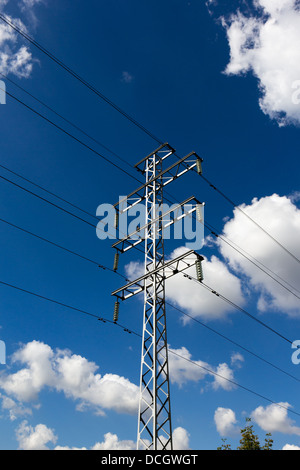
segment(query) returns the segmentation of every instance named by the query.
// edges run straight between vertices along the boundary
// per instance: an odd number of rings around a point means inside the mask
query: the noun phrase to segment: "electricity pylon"
[[[164,230],[195,211],[199,214],[199,208],[202,204],[192,197],[177,206],[179,216],[174,207],[169,211],[162,213],[163,201],[163,188],[191,169],[196,168],[198,173],[202,171],[201,167],[202,159],[194,152],[179,160],[164,170],[164,161],[176,151],[165,143],[134,166],[145,176],[145,183],[114,206],[117,211],[117,222],[123,213],[138,203],[145,202],[145,224],[134,232],[123,238],[113,245],[116,251],[114,268],[116,271],[120,254],[125,252],[145,241],[145,266],[144,275],[111,293],[117,297],[114,314],[114,322],[118,321],[119,308],[120,302],[144,291],[144,309],[141,363],[137,450],[173,450],[172,435],[169,370],[165,296],[165,280],[181,272],[196,264],[199,281],[202,277],[201,262],[203,258],[191,249],[171,261],[165,262],[164,249]],[[194,204],[189,211],[182,213],[182,208],[192,201]],[[128,205],[129,200],[133,202]]]

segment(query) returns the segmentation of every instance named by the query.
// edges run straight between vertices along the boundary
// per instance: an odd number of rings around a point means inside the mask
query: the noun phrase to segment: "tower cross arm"
[[[165,263],[161,266],[141,276],[135,280],[116,290],[112,292],[111,296],[115,296],[122,300],[126,300],[131,297],[141,292],[145,289],[145,281],[147,281],[147,287],[151,286],[151,279],[155,274],[159,273],[163,276],[165,280],[179,273],[184,271],[193,266],[196,265],[196,261],[200,258],[203,261],[203,257],[198,254],[193,250],[189,250],[181,255]]]

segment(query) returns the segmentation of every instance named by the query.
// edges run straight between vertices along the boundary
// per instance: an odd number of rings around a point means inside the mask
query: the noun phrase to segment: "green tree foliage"
[[[241,429],[241,435],[240,444],[236,450],[272,450],[273,445],[273,441],[270,433],[266,434],[265,440],[263,446],[259,441],[258,436],[254,433],[250,418],[246,418],[246,424],[245,428]],[[223,445],[216,450],[232,450],[230,444],[227,444],[226,439],[223,439]]]

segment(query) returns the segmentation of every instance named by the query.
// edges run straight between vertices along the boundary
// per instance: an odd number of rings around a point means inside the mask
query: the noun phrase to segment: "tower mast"
[[[163,170],[164,161],[176,151],[165,143],[134,166],[145,176],[145,183],[115,205],[118,221],[124,212],[140,202],[145,201],[145,225],[117,242],[112,246],[116,249],[115,264],[116,269],[120,253],[124,253],[139,244],[145,241],[144,275],[111,293],[118,298],[116,299],[114,321],[118,321],[120,301],[123,301],[139,293],[144,292],[144,306],[140,382],[137,447],[138,450],[173,450],[172,434],[169,369],[165,299],[165,280],[199,263],[204,259],[191,249],[185,253],[165,263],[164,248],[164,229],[194,212],[199,213],[198,208],[202,205],[196,198],[192,197],[177,206],[179,217],[176,216],[176,208],[163,214],[163,188],[170,183],[193,168],[200,172],[202,159],[193,152]],[[182,214],[182,208],[188,203],[195,203],[190,210]],[[166,215],[170,220],[166,224]],[[173,211],[173,219],[170,218]]]

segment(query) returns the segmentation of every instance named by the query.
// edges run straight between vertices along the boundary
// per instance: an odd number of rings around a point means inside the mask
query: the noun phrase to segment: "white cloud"
[[[36,5],[42,3],[44,3],[44,0],[22,0],[22,3],[24,7],[28,8],[32,8]]]
[[[238,75],[250,72],[258,79],[259,87],[262,95],[259,102],[261,110],[282,125],[300,122],[300,106],[293,98],[295,91],[293,87],[300,79],[300,14],[296,0],[255,0],[256,9],[256,16],[246,16],[239,11],[226,20],[223,17],[223,24],[226,29],[230,50],[230,61],[225,71],[227,75]]]
[[[289,198],[292,202],[292,203],[296,203],[300,201],[300,191],[294,191],[288,196]]]
[[[0,44],[1,48],[3,46],[5,42],[9,41],[14,42],[16,42],[16,35],[10,26],[5,23],[1,22],[0,25]]]
[[[173,430],[173,446],[174,450],[189,450],[190,448],[189,439],[190,435],[189,434],[184,428],[180,427],[177,428]]]
[[[128,71],[124,71],[123,70],[122,75],[121,81],[128,84],[133,82],[134,78],[132,74],[131,75]]]
[[[216,370],[216,374],[214,377],[213,387],[216,391],[217,390],[221,388],[228,391],[234,388],[235,385],[232,383],[234,380],[234,374],[232,370],[226,363],[223,363],[218,365]]]
[[[197,382],[204,379],[208,373],[205,369],[211,370],[209,364],[203,361],[197,360],[192,360],[192,356],[190,352],[184,347],[177,349],[169,348],[169,358],[170,378],[172,383],[176,383],[180,386],[189,381]],[[190,361],[196,362],[197,366]]]
[[[130,440],[119,440],[118,436],[115,434],[110,433],[106,433],[104,436],[104,441],[102,442],[96,443],[92,448],[92,450],[136,450],[136,444],[134,441]]]
[[[34,63],[38,62],[33,57],[31,52],[27,45],[22,44],[23,40],[19,34],[7,24],[1,21],[0,28],[0,72],[5,75],[12,74],[20,78],[29,78],[32,72]],[[22,0],[19,4],[20,9],[23,14],[29,15],[31,27],[37,21],[32,9],[37,3],[43,3],[43,0]],[[9,0],[0,0],[0,11],[4,13],[7,19],[19,28],[27,33],[29,33],[24,23],[20,18],[12,17],[5,13],[5,7],[9,2]]]
[[[30,415],[32,414],[32,410],[29,408],[25,408],[22,403],[18,403],[9,397],[0,394],[0,398],[2,399],[2,409],[9,412],[9,417],[11,421],[12,421],[16,420],[19,416]]]
[[[286,402],[281,402],[276,404],[274,403],[265,407],[261,406],[257,407],[250,415],[252,421],[254,422],[264,431],[271,434],[278,432],[291,435],[293,434],[299,436],[300,434],[300,428],[294,425],[294,423],[288,416],[288,411],[292,406]],[[215,412],[214,419],[217,430],[221,436],[226,437],[240,434],[240,429],[238,425],[235,412],[229,408],[218,407]],[[298,450],[296,446],[290,446],[288,443],[282,450],[289,450],[288,447],[293,447]]]
[[[26,46],[22,46],[17,52],[13,53],[10,57],[6,54],[2,54],[1,58],[2,60],[2,66],[6,72],[12,73],[20,77],[28,78],[31,74],[33,67],[33,58],[31,53]]]
[[[47,450],[50,448],[46,445],[50,443],[55,444],[57,439],[53,431],[43,424],[39,424],[34,427],[28,425],[27,421],[23,421],[17,429],[16,434],[17,440],[19,443],[19,450]]]
[[[39,394],[45,387],[63,392],[66,397],[76,401],[81,409],[88,408],[95,409],[98,414],[103,414],[105,409],[123,413],[133,413],[137,412],[138,396],[138,387],[125,378],[117,375],[108,373],[102,376],[97,372],[98,366],[94,363],[81,356],[73,354],[69,351],[54,351],[47,345],[37,341],[33,341],[22,347],[14,354],[13,360],[25,366],[13,374],[4,374],[0,376],[0,387],[9,395],[16,397],[19,401],[28,402],[38,399]]]
[[[233,218],[226,223],[223,230],[224,237],[235,244],[265,266],[270,270],[270,275],[275,277],[289,289],[293,286],[300,288],[297,284],[299,277],[299,264],[276,243],[240,211],[236,208]],[[248,205],[244,204],[240,206],[243,211],[274,237],[294,255],[300,259],[300,247],[299,243],[300,229],[300,211],[288,197],[275,195],[254,200]],[[247,276],[251,286],[259,293],[258,308],[262,311],[271,309],[291,315],[300,315],[300,300],[266,274],[256,266],[219,238],[218,242],[221,253],[228,260],[231,267],[237,274]],[[295,291],[296,295],[300,295]]]
[[[175,303],[179,307],[193,316],[202,318],[208,320],[213,320],[226,317],[230,313],[236,311],[231,306],[219,297],[213,294],[208,290],[183,276],[186,274],[196,278],[195,266],[185,271],[184,274],[178,274],[167,281],[166,288],[166,295],[169,300]],[[245,299],[243,294],[240,280],[234,275],[229,270],[223,262],[214,255],[211,259],[205,258],[202,264],[204,276],[204,283],[213,289],[241,306],[245,305]],[[188,321],[185,316],[184,321]]]
[[[27,47],[23,45],[19,47],[17,33],[4,23],[0,23],[0,72],[6,75],[11,73],[21,78],[28,78],[32,71],[34,61],[31,53]],[[26,29],[20,20],[13,19],[9,19],[24,30]]]
[[[283,450],[289,451],[292,450],[300,450],[300,447],[295,445],[286,444],[282,449]]]
[[[126,276],[132,281],[136,279],[144,274],[144,264],[140,262],[135,261],[131,261],[125,266]]]
[[[225,437],[227,436],[231,436],[237,434],[239,431],[236,426],[237,421],[236,418],[234,411],[228,408],[218,407],[214,415],[214,419],[217,430],[221,436]]]
[[[194,382],[199,382],[208,376],[209,377],[213,378],[212,387],[215,390],[221,389],[228,391],[234,388],[234,384],[232,383],[234,376],[232,369],[225,363],[220,364],[216,367],[200,360],[193,360],[190,352],[184,347],[178,349],[169,348],[169,360],[170,376],[172,383],[175,383],[181,387],[184,384],[191,381]]]
[[[231,365],[233,365],[237,367],[241,367],[241,363],[245,362],[244,361],[244,357],[240,353],[236,352],[237,353],[233,353],[231,357]]]
[[[125,378],[114,374],[106,374],[102,377],[100,374],[96,374],[98,366],[77,355],[65,355],[57,358],[57,377],[56,388],[63,391],[66,396],[100,408],[111,409],[121,413],[134,413],[137,409],[138,387]]]
[[[300,435],[300,427],[295,426],[292,420],[288,416],[288,409],[292,406],[288,403],[284,402],[281,402],[277,404],[271,404],[265,408],[261,406],[257,408],[252,412],[251,417],[264,431],[272,433],[276,432],[280,432],[286,434],[293,434]]]

